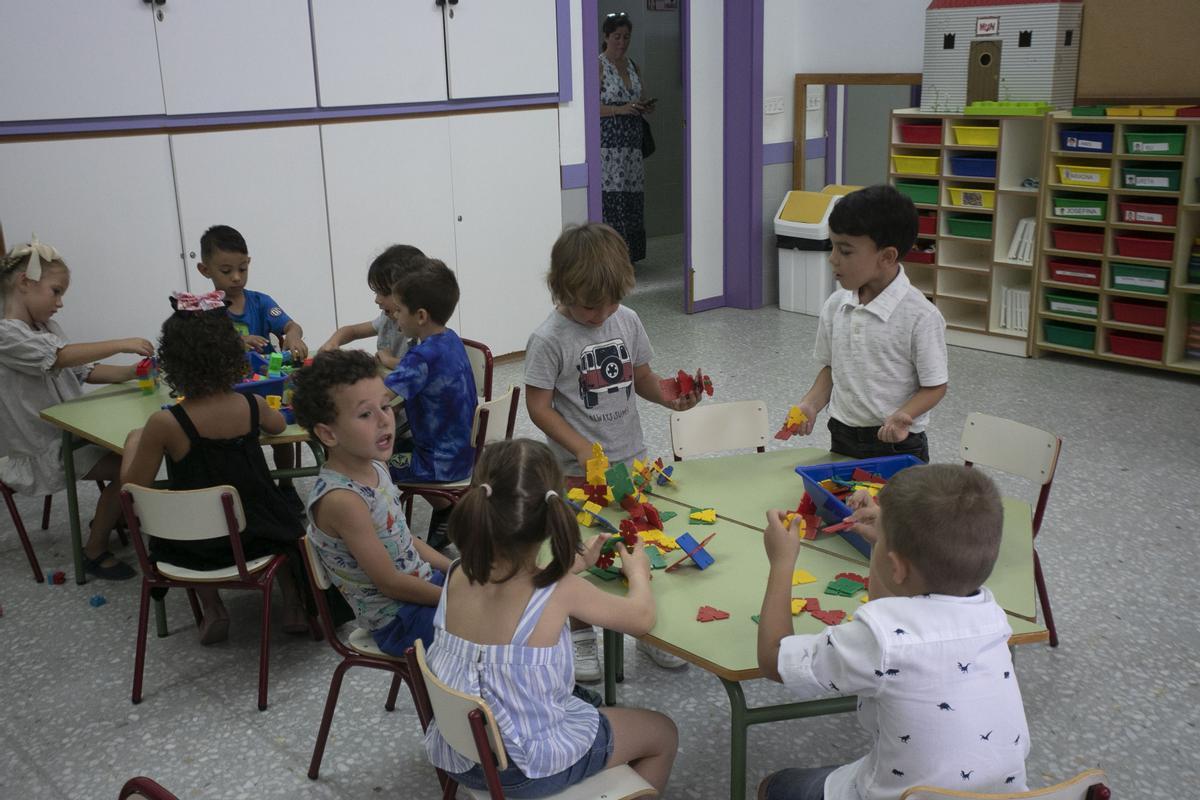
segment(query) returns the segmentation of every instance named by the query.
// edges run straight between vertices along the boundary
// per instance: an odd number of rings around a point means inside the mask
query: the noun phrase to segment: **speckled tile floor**
[[[1197,480],[1200,475],[1200,385],[1193,380],[1063,357],[1028,360],[951,347],[951,390],[936,411],[930,433],[934,461],[957,461],[957,440],[967,411],[981,410],[1057,431],[1066,441],[1040,545],[1062,640],[1061,647],[1022,646],[1017,661],[1033,742],[1028,774],[1035,786],[1060,780],[1090,766],[1103,767],[1118,797],[1185,797],[1200,783],[1200,707],[1198,591]],[[200,648],[182,593],[168,597],[169,638],[149,640],[144,703],[129,703],[137,584],[35,585],[6,516],[0,519],[0,798],[114,798],[125,778],[148,774],[184,798],[297,798],[436,797],[436,782],[422,755],[416,717],[403,693],[394,714],[382,710],[389,678],[369,670],[352,670],[345,681],[319,782],[304,774],[336,657],[326,644],[273,634],[270,708],[261,714],[254,706],[259,601],[249,594],[229,594],[233,625],[229,643]],[[714,377],[719,400],[762,398],[779,418],[811,382],[814,319],[769,308],[751,312],[723,308],[688,318],[679,311],[678,238],[654,241],[630,303],[643,317],[663,372],[702,366]],[[669,797],[727,797],[728,704],[718,681],[697,668],[668,676],[627,645],[627,677],[621,702],[667,710],[680,725],[681,741]],[[749,732],[750,785],[776,767],[844,762],[860,755],[867,743],[849,716],[761,725]],[[64,495],[58,495],[49,531],[32,533],[43,568],[70,570]],[[665,410],[646,407],[642,416],[651,452],[668,453]],[[746,686],[751,704],[787,700],[781,688],[759,681]],[[497,387],[522,380],[520,362],[497,367]],[[35,528],[41,504],[24,498],[20,511]],[[1029,495],[1033,489],[1003,480],[1006,493]],[[99,591],[108,605],[91,609],[87,598]],[[95,489],[82,486],[83,508],[94,503]],[[534,432],[523,413],[518,433]]]

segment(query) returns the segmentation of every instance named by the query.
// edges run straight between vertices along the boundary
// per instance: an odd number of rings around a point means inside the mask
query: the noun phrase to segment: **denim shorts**
[[[405,603],[391,622],[382,628],[372,631],[372,636],[376,646],[386,654],[397,657],[403,657],[407,649],[420,639],[427,648],[431,645],[434,635],[434,626],[433,621],[436,611],[436,606],[425,606],[413,603]],[[445,576],[441,571],[433,569],[430,582],[439,587],[444,586]]]
[[[597,734],[592,745],[575,764],[558,773],[540,778],[529,778],[514,764],[510,763],[508,768],[499,772],[499,778],[504,795],[510,798],[538,798],[556,794],[604,769],[612,753],[614,745],[610,723],[605,714],[600,713]],[[481,765],[476,765],[466,773],[450,775],[457,781],[466,787],[478,790],[487,790],[487,784]]]
[[[764,780],[765,790],[761,795],[768,800],[823,800],[826,778],[839,767],[822,767],[818,768],[789,768],[773,773]]]

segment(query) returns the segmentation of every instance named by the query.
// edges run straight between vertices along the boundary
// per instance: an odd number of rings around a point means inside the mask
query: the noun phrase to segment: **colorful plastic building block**
[[[99,607],[105,605],[107,602],[106,598],[103,595],[97,594],[92,596],[89,600],[89,605],[92,607]]]
[[[609,469],[610,465],[602,447],[599,442],[594,442],[592,448],[592,457],[586,461],[586,479],[588,484],[597,485],[605,485],[605,473]]]
[[[696,619],[701,622],[708,622],[726,619],[730,617],[729,613],[708,605],[702,605],[698,610]]]
[[[647,544],[652,545],[664,553],[681,549],[676,541],[661,530],[646,530],[641,532],[642,541]]]
[[[856,593],[864,589],[862,583],[846,578],[836,578],[827,585],[824,594],[851,597]]]
[[[674,467],[671,465],[667,465],[661,469],[656,481],[659,486],[665,486],[668,482],[675,483],[672,476]]]
[[[817,578],[807,571],[803,569],[793,571],[792,582],[793,586],[816,582]]]
[[[636,500],[639,493],[633,483],[628,469],[624,463],[619,463],[610,467],[605,473],[606,484],[611,488],[614,499],[619,503],[628,496],[634,495]]]
[[[644,550],[650,562],[651,570],[663,569],[667,566],[667,562],[658,547],[647,545]]]
[[[799,435],[801,426],[808,420],[807,415],[801,410],[799,406],[792,406],[788,413],[784,424],[776,434],[774,438],[785,441],[796,435]]]
[[[701,542],[697,543],[690,534],[685,532],[675,538],[676,543],[685,555],[678,561],[666,568],[667,573],[675,570],[688,560],[692,560],[698,569],[703,570],[715,563],[715,559],[705,549],[705,545],[716,535],[715,531]]]
[[[812,616],[827,625],[831,626],[840,624],[846,616],[846,612],[839,610],[817,610],[809,612]]]
[[[270,353],[268,361],[268,368],[267,373],[269,377],[278,377],[282,376],[283,358],[282,354],[278,352]]]
[[[793,616],[797,616],[805,610],[807,604],[805,599],[801,598],[791,598],[791,613]]]
[[[276,410],[280,410],[283,404],[281,395],[272,394],[265,397],[266,402],[269,407]]]
[[[712,397],[714,391],[711,379],[699,369],[694,377],[684,371],[680,370],[675,378],[668,378],[660,380],[660,386],[664,400],[674,400],[680,396],[689,394],[696,390],[699,385],[699,390]]]
[[[601,566],[599,562],[594,566],[589,568],[587,571],[604,581],[610,581],[615,579],[621,575],[619,568],[612,567],[611,557],[607,566]]]
[[[688,516],[690,520],[697,523],[711,525],[716,523],[716,513],[714,508],[707,508],[703,509],[693,508]]]
[[[593,503],[589,502],[585,502],[580,510],[576,515],[578,522],[585,527],[590,527],[596,524],[599,517],[600,507]]]
[[[147,357],[138,362],[135,368],[135,377],[140,390],[143,395],[152,395],[156,393],[160,382],[156,357]]]
[[[65,584],[66,580],[66,574],[61,570],[52,570],[47,576],[47,585],[52,586]]]

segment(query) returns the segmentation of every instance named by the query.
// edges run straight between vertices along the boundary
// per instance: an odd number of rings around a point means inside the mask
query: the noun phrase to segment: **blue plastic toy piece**
[[[97,594],[92,596],[89,600],[90,606],[95,607],[99,607],[105,605],[107,602],[106,598],[103,595]]]
[[[666,466],[661,471],[662,474],[657,475],[657,484],[660,486],[667,486],[668,480],[673,474],[673,466]]]
[[[690,533],[685,532],[676,537],[675,541],[684,553],[688,555],[699,570],[703,570],[715,563],[715,559],[695,540]]]

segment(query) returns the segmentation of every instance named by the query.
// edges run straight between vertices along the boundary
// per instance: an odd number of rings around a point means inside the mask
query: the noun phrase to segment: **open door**
[[[977,40],[971,42],[966,101],[967,105],[979,101],[999,101],[1001,40]]]

